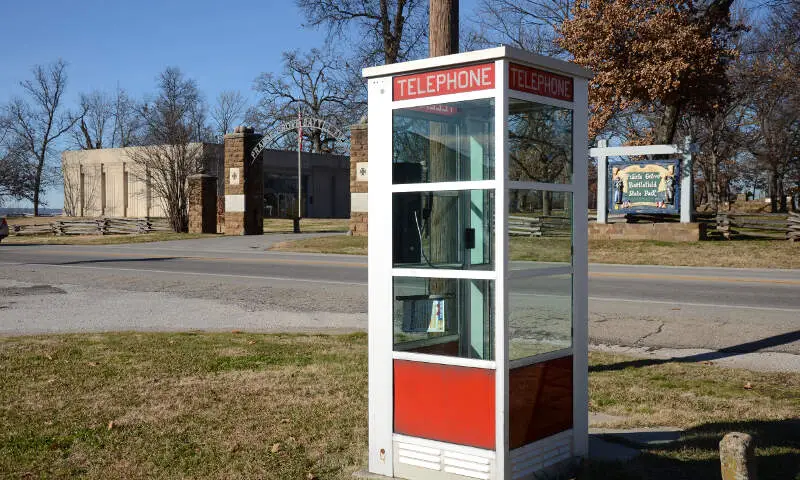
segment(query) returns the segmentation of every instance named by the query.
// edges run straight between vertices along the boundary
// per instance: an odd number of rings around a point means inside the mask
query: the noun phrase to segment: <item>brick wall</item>
[[[625,223],[603,224],[589,223],[589,240],[652,240],[680,242],[685,241],[697,241],[703,239],[705,224],[692,223],[686,224],[672,223],[631,224]]]
[[[351,203],[350,224],[349,228],[352,235],[365,236],[368,234],[368,215],[366,209],[366,198],[368,191],[368,181],[358,181],[358,176],[357,165],[360,163],[368,162],[368,129],[367,124],[359,124],[351,126],[350,169],[350,181]]]
[[[224,231],[225,235],[256,235],[263,234],[263,162],[259,160],[251,161],[250,152],[260,139],[260,135],[253,134],[253,128],[237,127],[234,133],[225,135],[224,141],[225,222]],[[233,169],[237,171],[235,175],[230,174]],[[239,179],[232,184],[231,179]]]
[[[189,233],[217,233],[217,178],[211,175],[199,174],[190,176],[188,180],[189,222]]]

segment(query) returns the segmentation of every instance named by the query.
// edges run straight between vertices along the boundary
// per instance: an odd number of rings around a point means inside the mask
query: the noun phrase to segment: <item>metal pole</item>
[[[297,192],[298,190],[297,203],[297,215],[294,224],[294,233],[300,233],[300,220],[302,216],[302,137],[303,133],[302,124],[302,113],[298,110],[298,162],[297,166],[298,176]]]
[[[597,157],[597,224],[606,224],[608,212],[607,208],[608,202],[607,195],[608,187],[607,183],[608,161],[608,157],[604,154]],[[605,139],[600,139],[597,143],[597,148],[607,148],[609,142]]]
[[[680,223],[691,223],[692,219],[693,205],[693,179],[692,175],[693,161],[693,149],[691,137],[687,136],[684,140],[683,153],[680,176],[681,176],[680,209]]]

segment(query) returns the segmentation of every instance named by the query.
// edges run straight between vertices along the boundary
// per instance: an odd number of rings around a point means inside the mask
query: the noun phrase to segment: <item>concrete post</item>
[[[608,186],[607,182],[608,160],[607,156],[604,155],[597,157],[597,224],[606,224],[608,215],[607,204],[608,206],[607,197]],[[605,138],[597,141],[597,148],[605,148],[608,146],[608,142]]]
[[[680,219],[680,223],[691,223],[692,219],[693,205],[693,179],[692,170],[693,158],[691,138],[687,136],[684,141],[683,154],[681,168]]]
[[[260,156],[256,159],[252,159],[250,153],[262,136],[255,134],[253,128],[238,126],[232,134],[224,135],[225,224],[224,231],[225,235],[263,235],[263,162]]]
[[[754,442],[752,437],[748,434],[736,432],[732,432],[725,435],[720,443],[720,451],[721,473],[722,480],[753,480],[757,479],[755,464]]]
[[[366,123],[351,126],[350,171],[350,184],[351,200],[350,225],[349,229],[351,234],[357,236],[366,236],[368,232],[368,160],[368,127]]]
[[[208,233],[213,234],[217,233],[217,194],[216,177],[205,174],[198,174],[188,177],[189,222],[188,227],[189,233]]]

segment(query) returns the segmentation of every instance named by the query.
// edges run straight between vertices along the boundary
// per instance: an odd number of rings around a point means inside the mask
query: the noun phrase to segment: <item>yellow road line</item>
[[[126,258],[137,259],[143,257],[149,259],[177,259],[207,261],[211,262],[240,263],[250,264],[254,263],[275,264],[302,265],[337,266],[362,268],[368,265],[364,263],[317,260],[283,259],[253,258],[210,257],[202,257],[187,255],[136,255],[127,253],[84,251],[42,250],[36,253],[91,256],[101,256],[117,258]]]
[[[732,277],[672,274],[667,273],[657,274],[611,272],[590,272],[589,278],[618,278],[652,280],[672,280],[702,282],[707,281],[725,283],[760,283],[765,284],[800,285],[800,280],[745,277]],[[220,257],[201,257],[188,255],[149,255],[145,257],[156,259],[181,259],[214,262],[251,264],[255,263],[268,264],[330,266],[357,268],[367,268],[367,262],[347,262],[323,260],[284,259],[270,258],[242,258]],[[50,250],[41,250],[37,253],[92,256],[99,255],[118,258],[140,258],[141,255],[111,252]]]
[[[693,275],[659,274],[620,273],[604,272],[591,272],[588,277],[603,277],[656,280],[677,280],[702,282],[706,281],[728,283],[758,283],[775,284],[800,285],[800,280],[782,279],[773,279],[746,277],[697,276]]]

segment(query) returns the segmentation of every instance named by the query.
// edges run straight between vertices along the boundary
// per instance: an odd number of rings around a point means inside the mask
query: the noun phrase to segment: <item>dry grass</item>
[[[636,360],[620,355],[592,353],[590,357],[590,410],[618,416],[625,419],[608,425],[612,427],[677,426],[685,429],[680,439],[674,443],[650,448],[634,461],[623,464],[589,464],[579,479],[654,479],[659,480],[719,478],[718,443],[725,434],[732,431],[748,432],[756,438],[759,474],[764,479],[800,479],[800,416],[800,373],[765,373],[734,369],[724,369],[708,364],[692,364],[664,361]]]
[[[791,418],[800,412],[800,373],[759,373],[738,369],[723,369],[712,364],[683,363],[654,360],[634,360],[626,356],[593,352],[590,380],[590,409],[626,419],[606,426],[613,427],[654,426],[673,426],[683,428],[692,428],[707,423],[743,421],[776,421]],[[744,388],[748,383],[752,388]]]
[[[343,236],[331,236],[282,242],[276,244],[271,247],[271,250],[310,253],[329,253],[334,254],[367,255],[367,237],[342,235]]]
[[[44,235],[9,236],[3,240],[3,244],[20,244],[53,245],[106,245],[136,243],[141,243],[176,240],[183,240],[207,237],[209,235],[199,234],[164,232],[159,231],[145,234],[119,235],[82,235],[66,236]]]
[[[793,244],[786,241],[755,240],[685,242],[634,241],[620,240],[609,241],[593,240],[589,242],[589,261],[593,263],[687,266],[757,268],[774,268],[795,269],[800,268],[800,244]],[[552,262],[567,261],[569,257],[569,241],[561,238],[535,238],[513,237],[510,243],[510,251],[513,260],[523,260]],[[331,253],[361,255],[367,255],[367,237],[333,236],[329,237],[283,242],[274,246],[274,250],[314,253]]]
[[[38,217],[28,216],[18,216],[14,217],[6,217],[8,223],[10,227],[16,225],[26,225],[49,224],[63,219],[76,220],[94,220],[94,217],[74,217],[52,216],[42,216]]]
[[[306,478],[310,472],[318,478],[346,478],[365,461],[366,429],[366,367],[365,336],[273,336],[238,334],[111,334],[103,335],[0,339],[0,425],[0,477],[175,478]]]
[[[56,477],[117,478],[295,478],[346,479],[366,462],[367,422],[366,335],[332,336],[237,334],[142,334],[129,333],[0,338],[0,478]],[[619,355],[591,353],[590,379],[591,410],[626,417],[619,425],[633,426],[671,424],[689,429],[676,445],[649,450],[645,456],[624,465],[589,465],[579,479],[641,479],[713,478],[719,472],[715,448],[722,434],[733,429],[758,434],[761,478],[790,478],[800,466],[800,440],[796,435],[800,374],[774,374],[725,369],[710,365],[639,361]],[[749,381],[753,389],[742,388]]]
[[[306,233],[329,232],[347,232],[349,229],[349,219],[301,219],[300,224],[301,232]],[[263,222],[265,233],[293,233],[293,220],[289,219],[285,219],[265,218]]]
[[[618,241],[591,241],[589,245],[589,262],[600,263],[643,264],[656,265],[722,267],[753,268],[772,268],[795,269],[800,268],[800,244],[794,244],[784,240],[747,240],[690,242]]]

